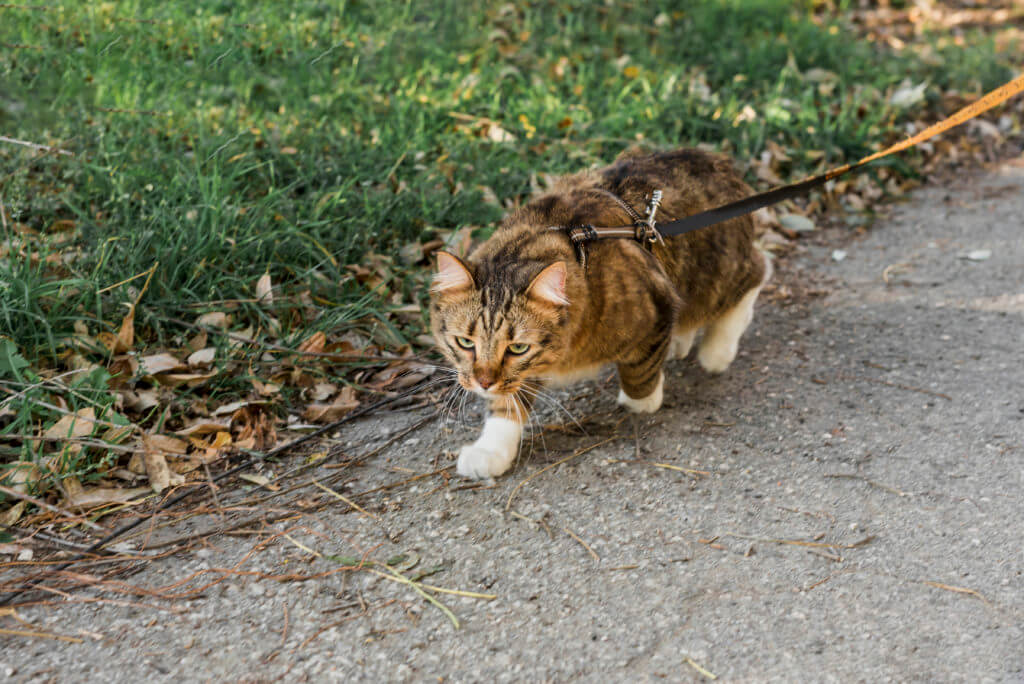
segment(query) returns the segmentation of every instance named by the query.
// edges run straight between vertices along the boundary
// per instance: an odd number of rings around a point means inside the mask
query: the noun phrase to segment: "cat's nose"
[[[497,373],[491,369],[487,369],[483,370],[476,370],[475,377],[481,388],[485,390],[494,385],[497,380]]]

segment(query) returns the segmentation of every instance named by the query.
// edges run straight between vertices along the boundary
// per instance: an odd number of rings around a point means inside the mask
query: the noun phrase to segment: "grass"
[[[888,104],[887,96],[899,83],[928,81],[932,100],[947,88],[976,94],[1009,78],[1009,63],[983,35],[969,35],[964,47],[936,35],[926,59],[856,39],[839,12],[782,0],[694,1],[680,12],[662,12],[652,4],[573,2],[273,2],[184,0],[172,3],[117,0],[106,2],[57,2],[45,7],[0,6],[0,134],[68,150],[72,156],[0,144],[0,197],[6,210],[5,247],[0,247],[0,334],[5,335],[0,376],[10,390],[38,383],[68,365],[72,350],[102,366],[110,355],[72,341],[75,335],[116,332],[129,304],[140,295],[144,273],[156,269],[134,316],[138,352],[180,347],[193,332],[180,324],[208,311],[230,311],[234,329],[294,346],[316,329],[398,347],[423,332],[423,316],[394,316],[393,309],[424,302],[426,264],[408,246],[469,226],[484,234],[508,205],[523,201],[542,177],[606,161],[637,140],[663,146],[709,144],[747,161],[773,142],[789,152],[789,178],[861,156],[887,139],[912,113]],[[170,416],[147,415],[144,421],[173,420],[196,400],[226,401],[247,392],[260,367],[246,371],[225,340],[217,340],[221,374],[196,392],[182,391],[169,400]],[[53,424],[59,416],[22,397],[0,412],[0,433],[17,434]],[[39,397],[68,396],[113,416],[107,377],[93,373],[72,393],[52,384],[32,389]],[[274,285],[274,306],[253,301],[256,282],[268,273]],[[39,459],[40,447],[26,443],[0,459]],[[87,471],[101,456],[92,455],[72,471]],[[902,159],[889,162],[905,174],[912,171]]]

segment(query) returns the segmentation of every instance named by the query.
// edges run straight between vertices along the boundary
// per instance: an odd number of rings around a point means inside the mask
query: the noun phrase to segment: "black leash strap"
[[[962,108],[950,116],[911,137],[853,163],[830,170],[820,175],[758,194],[709,210],[657,226],[657,230],[666,237],[679,235],[708,227],[727,220],[748,214],[778,202],[798,196],[873,161],[907,149],[974,118],[1024,91],[1024,75],[1020,75],[1011,81],[988,93],[978,100]]]

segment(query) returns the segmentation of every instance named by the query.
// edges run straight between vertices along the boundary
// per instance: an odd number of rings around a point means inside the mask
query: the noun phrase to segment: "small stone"
[[[847,252],[844,250],[837,250],[832,251],[831,257],[834,261],[839,262],[843,261],[847,257]]]

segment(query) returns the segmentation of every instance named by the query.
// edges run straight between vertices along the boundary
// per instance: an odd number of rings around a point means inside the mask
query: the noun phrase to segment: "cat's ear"
[[[547,304],[557,306],[565,306],[569,304],[565,291],[567,271],[565,262],[560,261],[549,265],[540,272],[532,281],[526,292],[529,297]]]
[[[443,251],[437,251],[436,255],[437,259],[437,271],[434,276],[431,288],[432,292],[440,294],[452,294],[470,288],[474,285],[473,277],[467,267],[458,257]]]

